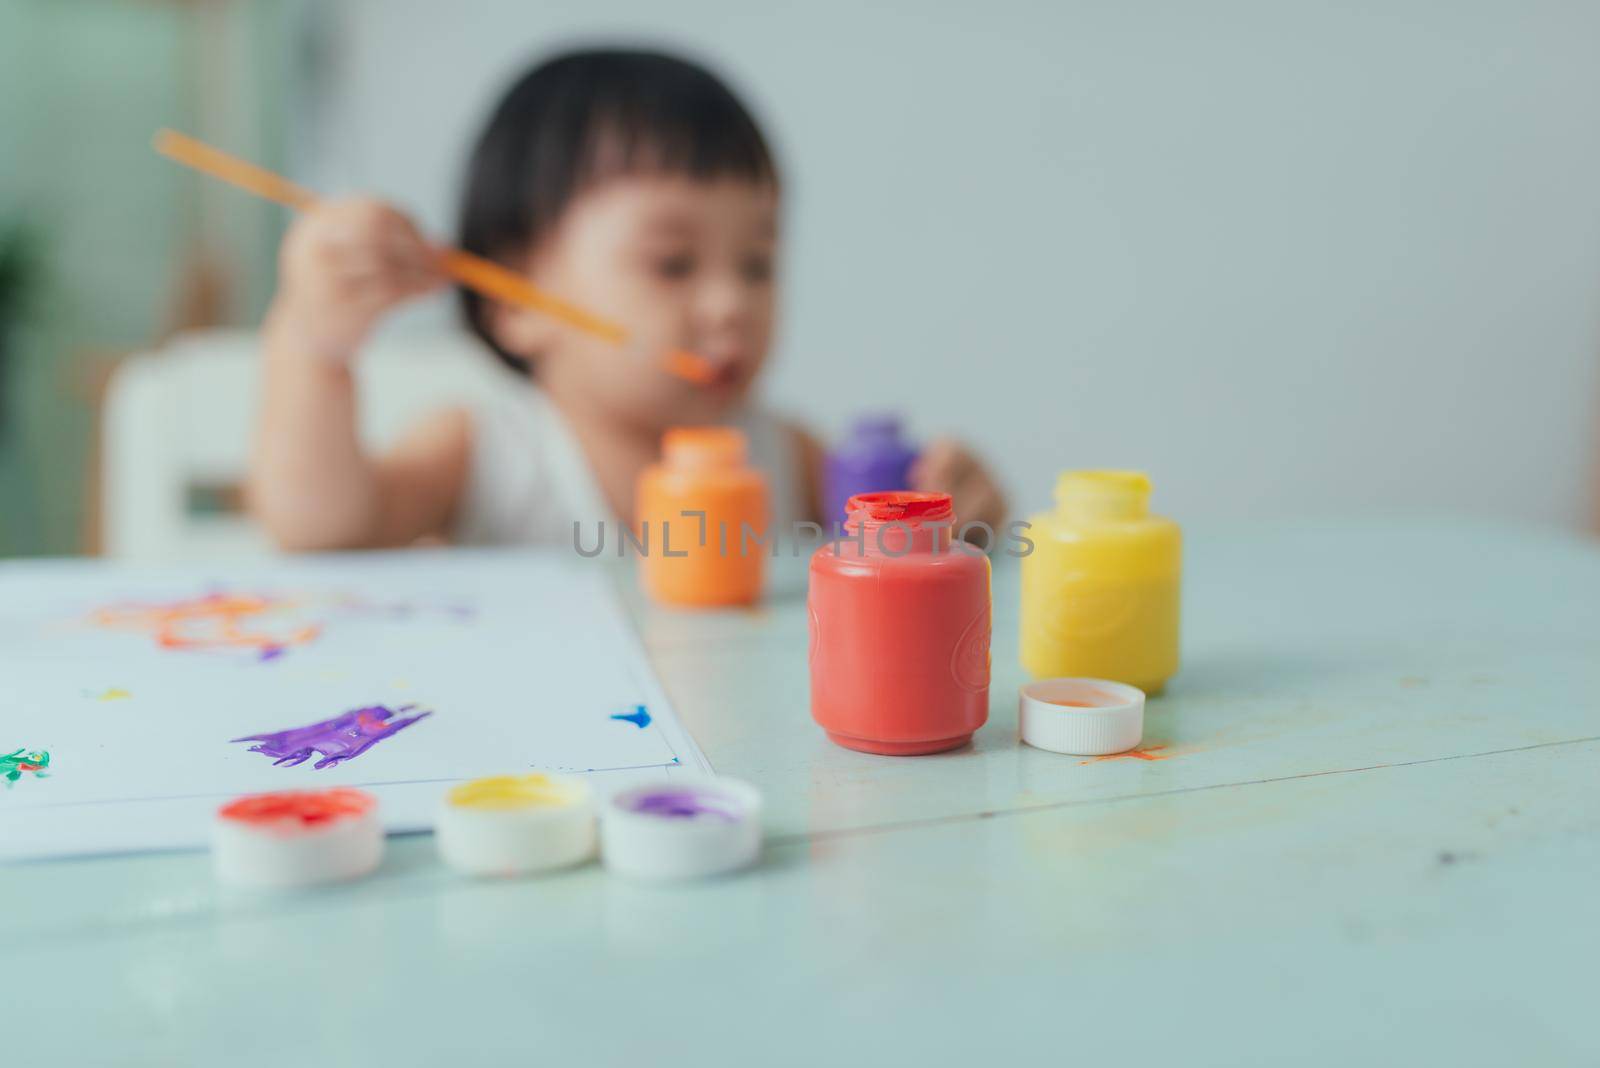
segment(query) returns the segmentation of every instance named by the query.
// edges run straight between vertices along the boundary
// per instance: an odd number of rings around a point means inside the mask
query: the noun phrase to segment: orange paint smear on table
[[[1080,765],[1097,762],[1125,759],[1134,759],[1153,762],[1170,758],[1171,754],[1163,755],[1155,755],[1159,752],[1166,749],[1167,745],[1157,745],[1144,748],[1135,749],[1120,753],[1103,755],[1080,761]]]

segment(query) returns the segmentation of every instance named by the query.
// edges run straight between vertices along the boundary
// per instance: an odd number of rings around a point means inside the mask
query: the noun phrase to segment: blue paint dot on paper
[[[623,714],[612,714],[609,719],[631,722],[641,729],[647,728],[651,721],[651,717],[644,705],[637,705],[633,713]]]

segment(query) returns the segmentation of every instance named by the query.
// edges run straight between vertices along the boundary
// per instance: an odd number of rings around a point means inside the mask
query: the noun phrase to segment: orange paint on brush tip
[[[987,719],[991,628],[990,571],[988,556],[952,543],[951,532],[956,521],[950,495],[897,491],[856,495],[849,500],[845,537],[819,548],[811,558],[809,593],[811,706],[813,717],[837,745],[870,753],[901,756],[934,753],[966,744]]]
[[[674,349],[668,351],[663,358],[663,366],[668,372],[689,382],[700,385],[710,384],[720,376],[716,367],[704,357],[686,350]]]

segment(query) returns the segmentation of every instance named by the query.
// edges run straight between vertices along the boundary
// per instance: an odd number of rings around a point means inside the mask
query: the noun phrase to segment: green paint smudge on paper
[[[35,778],[49,777],[45,770],[50,765],[50,754],[45,750],[29,751],[24,748],[18,748],[10,753],[0,756],[0,777],[6,780],[8,789],[26,773],[32,773]]]

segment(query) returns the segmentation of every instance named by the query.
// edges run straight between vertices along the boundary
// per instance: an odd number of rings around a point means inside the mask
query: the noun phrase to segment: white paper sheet
[[[137,568],[92,561],[23,561],[0,564],[0,859],[204,847],[215,807],[232,796],[263,791],[352,785],[377,794],[389,831],[426,830],[447,784],[480,776],[540,770],[588,773],[601,791],[648,776],[710,770],[704,756],[673,714],[601,566],[555,553],[413,551],[289,559],[228,566]],[[269,739],[266,754],[237,739],[320,723],[354,712],[340,738],[315,751]],[[30,753],[49,753],[42,772]],[[367,745],[345,760],[326,758]]]

